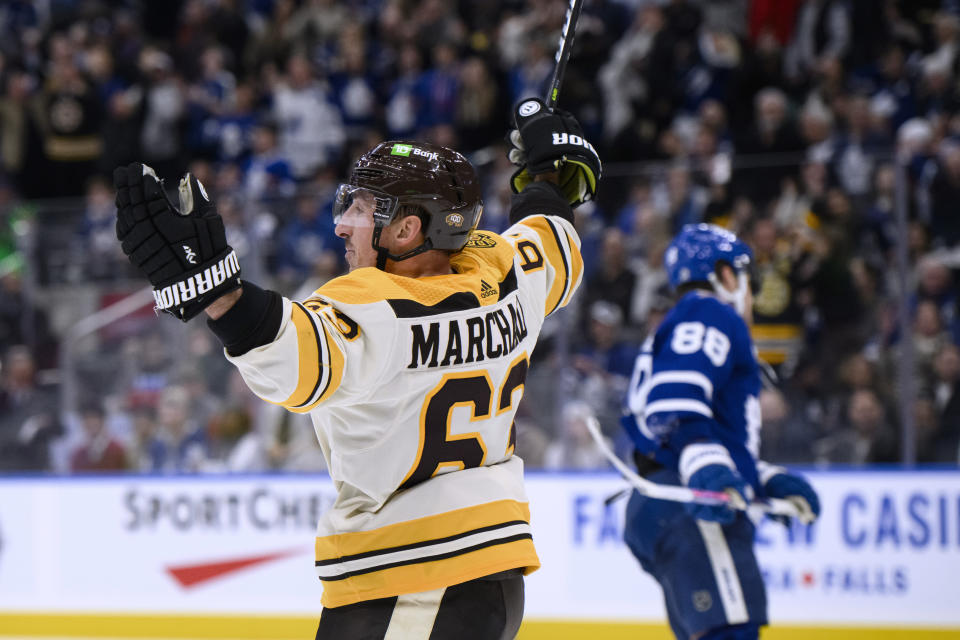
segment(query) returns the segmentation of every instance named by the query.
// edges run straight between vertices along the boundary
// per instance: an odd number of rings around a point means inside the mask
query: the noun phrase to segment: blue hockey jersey
[[[686,445],[695,441],[718,442],[726,448],[742,477],[753,486],[757,495],[762,495],[757,469],[761,420],[758,397],[761,387],[761,379],[753,345],[747,325],[734,309],[707,292],[695,291],[684,296],[666,316],[654,335],[646,340],[637,359],[628,393],[623,425],[640,451],[654,456],[655,460],[669,469],[677,470],[680,454]]]

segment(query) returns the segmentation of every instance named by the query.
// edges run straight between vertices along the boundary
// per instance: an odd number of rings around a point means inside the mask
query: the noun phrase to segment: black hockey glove
[[[582,129],[576,119],[569,113],[558,109],[550,110],[540,99],[532,98],[520,103],[514,113],[516,127],[508,136],[511,148],[508,154],[510,161],[520,167],[511,177],[511,185],[514,192],[519,193],[539,174],[558,172],[560,188],[572,208],[595,197],[602,167],[600,159],[592,145],[585,139]]]
[[[186,323],[219,297],[240,287],[240,268],[236,254],[226,241],[224,224],[200,182],[188,172],[179,182],[179,209],[170,201],[153,169],[139,162],[114,170],[117,213],[116,231],[124,252],[132,263],[145,274],[153,286],[157,309],[170,313]]]

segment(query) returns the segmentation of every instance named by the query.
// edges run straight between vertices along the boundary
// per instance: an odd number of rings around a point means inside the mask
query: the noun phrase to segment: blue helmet
[[[733,233],[717,225],[703,223],[685,225],[673,240],[664,254],[664,264],[671,287],[675,290],[680,286],[689,282],[710,282],[718,261],[722,261],[730,265],[738,275],[749,268],[754,256],[750,248]]]

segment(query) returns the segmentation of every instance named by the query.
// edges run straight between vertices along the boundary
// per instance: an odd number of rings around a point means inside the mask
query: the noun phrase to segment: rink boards
[[[66,479],[0,478],[0,636],[207,638],[311,638],[319,612],[320,586],[312,571],[313,524],[335,495],[326,476],[120,477]],[[812,527],[786,528],[768,521],[758,527],[758,552],[768,585],[772,628],[764,638],[839,637],[887,638],[960,637],[960,598],[956,584],[960,571],[960,473],[956,470],[904,471],[809,472],[824,505],[823,517]],[[667,637],[659,587],[643,573],[622,542],[624,499],[606,505],[604,500],[624,486],[613,474],[531,474],[527,475],[534,537],[544,567],[527,579],[526,621],[521,639],[580,637]]]

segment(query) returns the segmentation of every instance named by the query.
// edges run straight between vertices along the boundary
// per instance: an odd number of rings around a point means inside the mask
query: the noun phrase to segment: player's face
[[[373,215],[375,204],[373,196],[369,193],[359,190],[354,196],[349,208],[343,213],[336,225],[335,234],[345,240],[345,256],[350,272],[358,268],[376,266],[377,253],[372,246],[372,239],[374,227]]]

